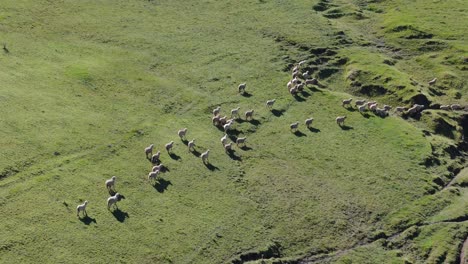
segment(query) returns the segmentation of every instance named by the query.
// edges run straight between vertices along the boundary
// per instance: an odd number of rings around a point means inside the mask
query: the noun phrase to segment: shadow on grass
[[[116,208],[112,213],[116,219],[120,222],[124,222],[126,218],[129,218],[129,214],[126,212],[121,211],[119,208]]]
[[[354,112],[358,110],[352,107],[344,107],[347,111],[352,112]]]
[[[201,153],[195,149],[191,150],[190,152],[197,157],[200,157]]]
[[[168,186],[173,184],[171,182],[171,181],[166,180],[162,178],[159,178],[155,183],[153,186],[159,193],[162,193],[167,190]]]
[[[181,159],[181,157],[174,153],[169,153],[169,155],[172,159],[177,161]]]
[[[236,155],[234,150],[229,150],[227,153],[229,157],[233,160],[240,161],[242,161],[241,156]]]
[[[245,92],[240,95],[247,98],[249,98],[253,96],[253,95],[247,92]]]
[[[219,168],[215,166],[210,163],[204,163],[205,167],[212,171],[219,170]]]
[[[279,117],[283,115],[286,110],[282,109],[281,110],[273,109],[272,108],[271,112],[274,116]]]
[[[298,130],[292,133],[294,134],[294,135],[298,137],[301,137],[308,136],[302,132]]]
[[[343,130],[352,130],[353,128],[353,127],[345,125],[343,125],[339,127]]]
[[[181,139],[181,140],[184,145],[188,145],[188,140],[184,139]]]
[[[114,196],[117,192],[116,191],[112,189],[108,189],[108,191],[109,195]]]
[[[302,96],[306,98],[311,96],[311,94],[306,91],[302,91],[301,94]]]
[[[314,92],[318,92],[323,93],[323,91],[318,89],[314,86],[310,87],[308,87],[310,91]]]
[[[234,135],[236,136],[242,133],[243,132],[237,129],[231,129],[227,131],[227,133],[229,136]]]
[[[249,123],[255,126],[257,126],[261,124],[261,122],[260,121],[255,119],[251,119],[250,121],[249,119]]]
[[[245,151],[249,151],[253,149],[254,148],[249,147],[245,145],[241,146],[243,147],[238,147],[241,149]]]
[[[97,222],[95,218],[92,218],[87,215],[85,217],[81,218],[79,218],[80,221],[86,225],[91,225],[89,224],[93,223],[97,224]]]
[[[361,115],[365,118],[369,118],[372,116],[367,113],[361,113]]]
[[[307,101],[305,99],[297,95],[295,95],[293,96],[296,101],[301,102]]]
[[[308,127],[309,131],[314,132],[312,133],[316,133],[321,132],[321,130],[316,128],[310,127]]]

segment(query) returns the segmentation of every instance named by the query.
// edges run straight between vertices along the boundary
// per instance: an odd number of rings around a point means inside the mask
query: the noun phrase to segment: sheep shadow
[[[89,224],[93,223],[97,224],[97,222],[95,218],[92,218],[87,215],[85,217],[81,218],[79,218],[80,221],[86,225],[91,225]]]
[[[321,130],[313,127],[308,127],[309,131],[315,133],[321,132]]]
[[[162,193],[167,190],[168,186],[173,184],[171,182],[171,181],[166,180],[162,178],[159,178],[155,183],[153,186],[157,192]]]
[[[253,95],[247,92],[244,92],[240,95],[247,98],[249,98],[253,96]]]
[[[297,95],[295,95],[293,96],[296,101],[301,102],[307,101],[305,99]]]
[[[364,118],[368,118],[367,119],[371,117],[372,116],[367,113],[361,113],[361,114]]]
[[[129,218],[129,214],[126,212],[122,211],[118,208],[117,208],[113,211],[112,212],[113,216],[120,222],[124,222],[126,218]]]
[[[154,165],[152,166],[159,165],[161,163],[160,159],[155,159],[157,158],[153,159],[150,158],[149,161]]]
[[[272,108],[271,112],[274,116],[279,117],[283,115],[286,110],[282,109],[281,110],[273,109]]]
[[[249,119],[249,123],[255,126],[257,126],[261,124],[261,122],[260,121],[255,119],[251,119],[250,121]]]
[[[182,143],[187,146],[189,141],[185,139],[181,139]]]
[[[229,157],[233,160],[240,161],[242,161],[241,156],[236,155],[234,150],[229,150],[227,153]]]
[[[205,167],[207,168],[211,171],[219,170],[219,168],[215,166],[210,163],[204,163]]]
[[[254,148],[249,147],[245,145],[241,147],[239,147],[239,148],[245,151],[249,151],[253,149]]]
[[[234,135],[236,136],[242,133],[243,132],[237,129],[231,129],[227,131],[227,133],[229,136]]]
[[[301,95],[306,98],[311,96],[311,94],[306,91],[301,91]]]
[[[200,157],[201,153],[198,151],[194,149],[195,150],[190,151],[194,156],[199,157]]]
[[[298,130],[295,130],[297,131],[293,132],[294,135],[298,137],[301,137],[308,136],[302,132]]]
[[[358,110],[352,107],[344,107],[347,111],[352,112],[354,112]]]
[[[348,130],[355,129],[353,127],[345,125],[343,125],[339,127],[343,130]]]
[[[169,153],[169,155],[171,158],[172,159],[177,161],[181,159],[182,158],[178,155],[174,153]]]
[[[311,92],[317,92],[324,93],[322,92],[324,91],[320,90],[314,86],[310,87],[308,87]]]
[[[116,191],[112,189],[108,189],[108,192],[110,196],[114,196],[117,192]]]

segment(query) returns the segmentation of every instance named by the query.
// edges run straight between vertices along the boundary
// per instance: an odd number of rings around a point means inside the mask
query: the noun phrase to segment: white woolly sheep
[[[112,190],[116,187],[115,186],[116,176],[112,176],[111,179],[105,181],[106,188]]]
[[[374,101],[369,101],[371,102],[367,102],[367,106],[370,111],[370,107],[375,104],[378,104]]]
[[[231,110],[231,118],[237,117],[235,118],[240,118],[239,112],[240,108],[241,107],[238,107]]]
[[[227,122],[227,116],[223,116],[225,117],[220,117],[219,120],[219,125],[224,126]]]
[[[208,149],[207,151],[202,153],[200,156],[204,164],[210,163],[209,162],[209,154],[210,150]]]
[[[306,79],[305,82],[306,85],[316,85],[318,83],[317,79],[313,78],[311,79]]]
[[[306,62],[306,60],[303,60],[299,62],[298,65],[300,67],[304,66],[304,65]]]
[[[218,115],[213,117],[212,118],[212,124],[215,126],[217,126],[219,123],[220,116]]]
[[[241,94],[245,93],[246,85],[246,83],[241,83],[240,85],[239,83],[238,89],[239,93],[243,93]]]
[[[429,85],[434,85],[436,83],[437,79],[438,78],[435,78],[428,82]]]
[[[162,164],[160,164],[156,166],[153,166],[151,171],[158,171],[163,172],[164,165]]]
[[[273,99],[271,100],[267,100],[266,105],[268,108],[272,108],[276,100],[277,99]]]
[[[232,150],[232,142],[229,143],[224,145],[225,152],[228,152]]]
[[[405,107],[399,106],[395,108],[395,112],[403,112],[407,109]]]
[[[227,143],[228,137],[228,136],[226,133],[221,139],[221,144],[222,142],[223,146]]]
[[[418,105],[414,105],[414,106],[408,109],[406,113],[409,115],[412,115],[418,112],[419,110]]]
[[[292,68],[292,72],[297,71],[299,70],[299,66],[297,65]]]
[[[236,144],[239,148],[239,145],[241,145],[245,146],[246,137],[242,137],[241,139],[240,137],[236,139]]]
[[[449,111],[451,109],[450,105],[442,105],[441,104],[440,109],[443,110]]]
[[[301,82],[298,78],[293,78],[292,81],[293,85],[295,85]]]
[[[231,128],[232,123],[226,123],[223,127],[225,133],[227,133],[227,130],[228,132]]]
[[[295,123],[290,124],[290,128],[292,132],[293,130],[294,132],[298,130],[299,122],[295,122]]]
[[[361,100],[356,100],[355,102],[355,106],[360,106],[365,104],[366,103],[366,99],[359,99]]]
[[[194,139],[190,141],[189,141],[187,145],[188,146],[188,150],[189,152],[193,150],[194,150],[195,145],[194,141],[196,140]]]
[[[340,126],[344,125],[344,122],[346,118],[346,116],[338,116],[336,119],[336,123]]]
[[[168,151],[166,152],[172,152],[172,150],[174,142],[172,141],[168,143],[165,145],[166,150]]]
[[[453,104],[449,106],[451,107],[450,108],[453,110],[461,110],[464,108],[459,104]]]
[[[292,76],[293,80],[295,78],[303,78],[302,73],[299,71],[296,71],[292,72]]]
[[[253,119],[254,110],[252,109],[253,110],[246,111],[245,114],[245,118],[246,120]]]
[[[289,90],[290,94],[294,96],[295,95],[299,92],[298,91],[297,86],[294,87]]]
[[[309,79],[310,77],[309,71],[304,72],[302,75],[304,80],[305,79]]]
[[[215,109],[214,108],[212,112],[214,117],[215,116],[216,116],[220,113],[221,107],[219,106],[217,107]]]
[[[369,106],[369,110],[374,111],[377,109],[378,104],[376,103],[373,104]]]
[[[288,92],[294,85],[295,84],[291,81],[290,80],[287,84],[287,86]]]
[[[346,99],[342,100],[342,106],[344,107],[346,105],[350,105],[352,100],[354,99],[350,98],[348,99]]]
[[[145,148],[145,153],[147,158],[149,158],[149,155],[152,155],[152,151],[153,151],[154,144],[151,144],[151,145]]]
[[[155,163],[160,160],[160,153],[161,153],[159,150],[158,152],[153,155],[152,154],[151,161],[151,162]]]
[[[305,120],[305,124],[307,128],[310,128],[311,124],[312,125],[314,118],[309,118]]]
[[[108,198],[107,201],[107,206],[109,211],[111,209],[109,208],[113,205],[118,208],[117,205],[117,200],[118,202],[120,198],[120,194],[118,193],[117,193],[115,195]]]
[[[297,91],[302,92],[304,89],[304,85],[305,87],[304,83],[300,83],[296,85]]]
[[[361,113],[365,112],[367,108],[365,107],[368,107],[364,104],[359,106],[358,105],[358,109],[360,113]]]
[[[187,130],[187,128],[185,128],[178,131],[178,136],[183,140],[185,138]]]
[[[381,117],[384,117],[388,115],[387,109],[386,111],[384,108],[376,108],[375,110],[375,114]]]
[[[151,171],[148,175],[148,179],[151,183],[151,181],[155,181],[157,178],[160,172],[159,170],[154,170],[156,171]]]
[[[79,217],[79,213],[82,212],[83,212],[83,215],[87,215],[86,208],[86,207],[88,203],[87,199],[83,204],[78,205],[76,211],[77,209],[77,217]]]

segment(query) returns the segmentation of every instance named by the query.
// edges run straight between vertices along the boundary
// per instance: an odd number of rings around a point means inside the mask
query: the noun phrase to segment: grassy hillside
[[[0,263],[92,263],[115,262],[138,263],[372,263],[454,263],[461,258],[460,251],[468,232],[466,201],[466,144],[461,141],[468,129],[466,111],[450,112],[438,110],[440,104],[459,103],[467,106],[466,68],[467,44],[464,34],[466,7],[462,2],[324,0],[318,1],[274,1],[264,0],[234,1],[7,1],[0,8],[0,39],[6,45],[0,57],[0,212],[1,216]],[[254,120],[237,120],[229,138],[247,137],[246,146],[226,155],[219,141],[225,133],[211,124],[212,111],[217,105],[226,116],[235,107],[255,110]],[[424,103],[428,109],[415,118],[394,114],[382,119],[371,113],[362,115],[353,107],[343,108],[340,101],[348,97],[372,99],[395,106]],[[292,66],[301,60],[319,82],[293,98],[286,89]],[[152,143],[162,152],[161,161],[169,169],[153,186],[146,179],[152,165],[144,156],[144,148]],[[106,209],[107,192],[103,183],[113,175],[117,177],[116,190],[125,196],[115,211]],[[196,152],[190,153],[177,135],[177,130],[188,127],[187,140],[196,139]],[[87,217],[76,218],[76,205],[89,200]],[[207,149],[211,149],[209,165],[204,165],[198,156]],[[249,96],[238,95],[237,84],[246,82]],[[175,140],[173,155],[165,152],[164,144]],[[348,117],[341,129],[334,120],[342,114]],[[299,131],[292,133],[288,126],[295,121],[300,121]],[[313,129],[302,124],[307,117],[314,117]],[[265,107],[265,101],[276,98],[273,111]],[[434,87],[426,83],[434,77],[439,79]],[[459,13],[460,19],[453,18],[453,10]]]

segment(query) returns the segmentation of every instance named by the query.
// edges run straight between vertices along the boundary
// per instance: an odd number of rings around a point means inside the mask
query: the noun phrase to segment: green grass
[[[364,263],[367,258],[396,264],[411,258],[418,263],[445,254],[452,260],[462,239],[463,222],[455,229],[445,222],[439,230],[429,224],[420,237],[407,238],[397,250],[375,241],[375,234],[401,232],[417,223],[442,221],[460,216],[465,204],[465,191],[437,191],[433,178],[445,174],[448,166],[460,166],[460,159],[451,159],[443,149],[459,139],[459,133],[452,138],[442,135],[424,136],[423,129],[436,134],[434,116],[424,116],[419,123],[393,115],[383,119],[371,114],[366,118],[357,112],[341,107],[341,100],[350,96],[365,97],[349,87],[348,72],[359,69],[366,73],[360,81],[371,86],[375,76],[392,77],[389,82],[376,81],[390,90],[401,84],[407,87],[395,93],[374,97],[380,102],[395,103],[412,96],[410,76],[422,80],[430,75],[423,71],[448,72],[455,84],[466,78],[456,54],[449,58],[454,63],[444,64],[440,53],[433,64],[428,64],[431,53],[418,52],[392,66],[382,62],[394,59],[392,55],[366,43],[371,43],[395,24],[392,6],[396,1],[362,6],[362,1],[334,1],[330,15],[348,9],[350,13],[331,20],[311,8],[318,1],[109,1],[49,2],[47,1],[5,1],[0,9],[0,37],[10,51],[0,55],[0,213],[2,217],[0,243],[0,263],[61,262],[80,263],[126,262],[131,263],[229,263],[249,252],[265,252],[276,244],[280,253],[275,259],[295,259],[315,253],[344,252],[332,259],[333,263]],[[305,59],[310,63],[319,58],[334,62],[345,57],[349,60],[343,65],[319,64],[318,69],[334,68],[338,72],[321,81],[327,88],[307,89],[301,100],[296,100],[285,91],[291,73],[283,71],[289,64]],[[242,112],[255,108],[255,122],[241,122],[234,125],[240,136],[247,136],[247,149],[234,148],[237,161],[229,157],[219,143],[223,133],[211,125],[211,110],[220,105],[223,114],[240,105]],[[146,177],[152,165],[144,158],[143,149],[152,143],[163,152],[161,160],[170,170],[157,187],[150,186]],[[117,190],[125,196],[115,213],[107,212],[104,180],[117,175]],[[177,137],[176,131],[188,127],[188,139],[196,138],[197,151],[210,150],[210,167],[204,166]],[[451,36],[432,30],[444,38],[454,37],[450,48],[467,53],[460,27]],[[75,207],[87,199],[89,219],[76,219]],[[440,153],[441,165],[427,169],[423,162],[435,153]],[[172,159],[163,151],[164,143],[175,140],[174,152],[179,159]],[[337,31],[344,31],[354,44],[341,44],[336,38]],[[251,97],[237,95],[237,85],[245,81]],[[276,116],[264,106],[265,100],[276,98]],[[334,119],[340,115],[347,115],[347,129],[340,129]],[[313,54],[315,47],[338,51],[336,55]],[[408,43],[395,41],[401,36],[388,33],[385,38],[405,48]],[[307,117],[314,117],[313,130],[306,129],[302,123]],[[420,30],[426,30],[430,22],[408,18],[407,24],[425,23]],[[289,131],[289,123],[301,122],[299,134]],[[467,88],[461,84],[457,91],[464,92]],[[420,8],[419,0],[410,8]],[[462,96],[457,102],[467,102]]]

